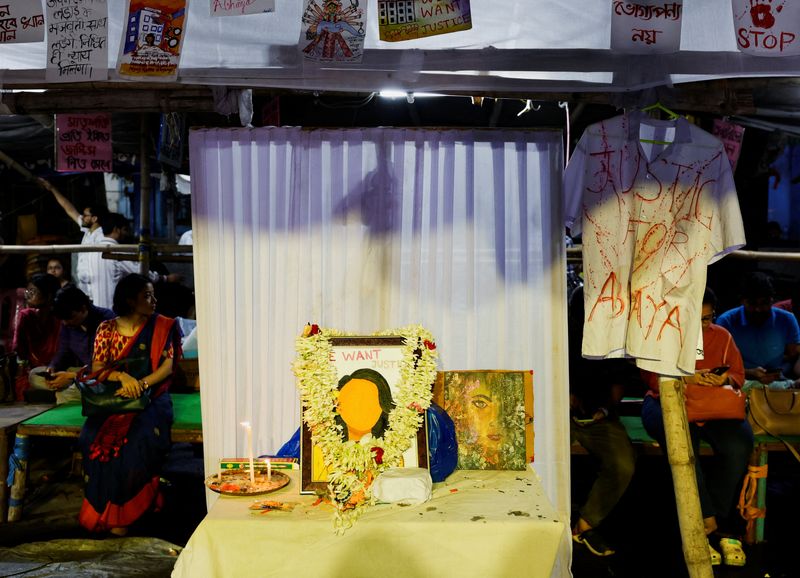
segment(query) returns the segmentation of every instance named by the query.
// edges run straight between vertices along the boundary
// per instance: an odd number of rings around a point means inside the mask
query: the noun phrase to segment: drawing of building
[[[379,25],[384,25],[405,24],[415,21],[415,13],[414,8],[415,0],[378,0]]]
[[[136,49],[139,45],[144,44],[147,34],[153,34],[154,38],[154,45],[157,46],[161,43],[164,27],[161,11],[150,7],[146,7],[136,12],[131,14],[128,22],[126,40],[124,52],[129,53]]]

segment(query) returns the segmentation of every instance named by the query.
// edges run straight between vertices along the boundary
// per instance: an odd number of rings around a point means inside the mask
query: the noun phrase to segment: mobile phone
[[[722,365],[714,368],[710,370],[710,372],[718,376],[723,374],[730,369],[730,366],[726,365]]]
[[[768,374],[781,374],[782,370],[781,368],[770,367],[766,367],[768,368],[765,368],[765,373]]]
[[[44,371],[40,371],[42,372],[38,372],[34,373],[34,375],[42,378],[48,381],[52,380],[56,377],[54,376],[48,372]]]

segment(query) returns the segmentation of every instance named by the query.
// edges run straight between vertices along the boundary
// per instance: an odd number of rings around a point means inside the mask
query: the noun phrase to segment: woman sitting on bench
[[[720,419],[697,423],[690,423],[690,431],[695,457],[700,455],[699,448],[701,439],[709,443],[713,449],[714,459],[702,468],[700,458],[695,458],[695,469],[702,512],[706,534],[711,538],[718,531],[718,524],[728,533],[736,533],[737,528],[731,526],[737,489],[747,468],[748,460],[753,448],[753,433],[747,420]],[[697,361],[695,375],[683,378],[685,383],[711,387],[731,386],[739,390],[744,382],[744,367],[741,355],[727,330],[713,323],[716,297],[708,288],[703,296],[702,319],[704,359]],[[643,375],[650,388],[642,407],[642,421],[647,433],[658,441],[662,448],[666,448],[666,439],[658,388],[658,375],[643,371]],[[738,540],[724,539],[723,549],[726,565],[744,565],[744,555]],[[720,554],[711,548],[712,563],[719,564]],[[738,542],[738,550],[729,546],[735,546]]]

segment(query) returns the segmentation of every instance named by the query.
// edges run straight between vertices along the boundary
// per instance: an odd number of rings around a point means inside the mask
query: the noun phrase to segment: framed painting
[[[339,391],[336,420],[342,427],[342,441],[363,441],[365,437],[380,438],[388,426],[390,413],[393,408],[400,381],[400,367],[403,356],[403,338],[394,336],[351,336],[330,338],[333,349],[331,360],[336,369]],[[302,420],[301,431],[301,493],[313,493],[326,490],[328,471],[319,448],[314,445],[308,425]],[[427,426],[424,419],[411,446],[403,453],[403,467],[428,467]]]
[[[533,459],[534,451],[533,408],[533,371],[468,370],[438,372],[432,399],[447,412],[454,421],[458,446],[458,469],[499,470],[524,470]]]

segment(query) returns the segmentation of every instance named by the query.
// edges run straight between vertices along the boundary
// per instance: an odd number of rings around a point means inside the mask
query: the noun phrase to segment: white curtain
[[[534,131],[266,128],[195,130],[190,135],[197,308],[206,471],[212,473],[220,456],[244,455],[244,435],[239,422],[252,422],[256,453],[274,453],[301,423],[299,403],[290,366],[295,355],[294,342],[306,322],[360,334],[420,323],[435,335],[443,369],[534,369],[535,467],[551,500],[569,524],[569,442],[566,367],[564,235],[560,209],[562,141],[559,131]],[[568,561],[564,557],[559,572],[568,572]]]

